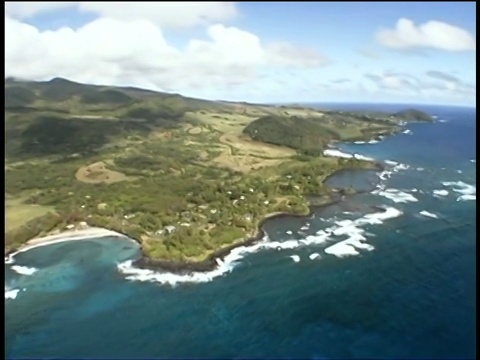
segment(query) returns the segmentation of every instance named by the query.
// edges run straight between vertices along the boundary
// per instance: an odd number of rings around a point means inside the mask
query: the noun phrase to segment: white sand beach
[[[89,227],[79,230],[71,230],[52,235],[42,237],[34,238],[26,242],[27,243],[14,253],[10,254],[6,259],[6,261],[13,258],[16,254],[30,250],[34,248],[40,247],[62,242],[78,240],[82,240],[101,237],[110,237],[129,238],[124,235],[114,231],[102,228],[96,227]]]

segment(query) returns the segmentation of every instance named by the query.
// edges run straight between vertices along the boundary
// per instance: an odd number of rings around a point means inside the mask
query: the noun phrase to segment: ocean
[[[435,123],[410,123],[405,132],[376,143],[339,145],[339,150],[346,153],[357,153],[386,163],[385,172],[375,175],[376,187],[372,193],[357,195],[305,218],[290,217],[267,221],[265,227],[268,237],[255,247],[235,249],[213,273],[180,276],[135,269],[130,262],[139,256],[138,246],[129,239],[105,238],[65,242],[37,248],[18,254],[13,263],[5,264],[6,358],[21,358],[277,358],[344,359],[350,358],[414,359],[474,359],[476,355],[476,109],[418,105],[414,107],[436,116]],[[370,183],[373,176],[343,173],[331,180],[333,185]],[[404,109],[405,105],[336,105],[322,105],[340,109],[370,109],[392,111]]]

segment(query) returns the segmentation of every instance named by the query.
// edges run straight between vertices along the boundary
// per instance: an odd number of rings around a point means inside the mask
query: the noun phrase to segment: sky
[[[417,103],[474,106],[476,101],[476,2],[442,2],[165,2],[5,2],[5,76],[28,80],[48,80],[59,77],[90,84],[132,86],[215,100],[285,103],[314,102],[354,102]]]

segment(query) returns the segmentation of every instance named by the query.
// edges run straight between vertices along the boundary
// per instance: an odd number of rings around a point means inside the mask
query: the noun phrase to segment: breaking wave
[[[29,276],[35,273],[37,270],[36,268],[23,266],[15,265],[14,265],[10,267],[12,270],[21,275]]]
[[[426,217],[434,218],[438,219],[438,215],[435,214],[425,210],[422,210],[421,212],[420,210],[420,214]]]
[[[454,192],[461,194],[456,200],[459,201],[476,201],[476,186],[474,185],[469,184],[462,181],[445,181],[447,182],[442,182],[442,185],[448,187]]]
[[[347,238],[324,249],[326,254],[342,257],[361,254],[358,250],[372,251],[374,247],[366,242],[365,231],[360,227],[366,225],[376,225],[381,224],[386,220],[401,216],[403,212],[392,207],[386,207],[380,212],[367,214],[355,220],[344,220],[336,221],[334,226],[319,231],[314,235],[307,236],[302,240],[270,241],[267,235],[259,242],[250,246],[242,246],[234,249],[222,259],[217,259],[217,266],[214,270],[207,272],[194,272],[186,274],[177,274],[133,267],[133,261],[130,260],[117,264],[118,271],[125,275],[126,280],[135,281],[154,282],[174,286],[183,283],[199,283],[208,282],[217,277],[222,276],[232,271],[246,255],[263,250],[287,250],[305,246],[322,244],[328,241],[336,241],[335,237],[347,236]],[[291,255],[292,261],[299,262],[301,258],[297,255]],[[318,253],[314,253],[309,256],[312,260],[322,256]]]
[[[324,150],[323,154],[326,156],[344,158],[350,159],[351,158],[355,158],[361,160],[372,161],[375,159],[368,157],[355,153],[353,154],[343,152],[337,149],[326,149],[328,150]]]

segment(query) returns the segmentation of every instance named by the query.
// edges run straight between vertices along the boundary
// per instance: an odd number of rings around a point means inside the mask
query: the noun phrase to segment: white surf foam
[[[345,158],[351,158],[354,156],[336,149],[327,149],[322,153],[326,156],[336,157]]]
[[[300,257],[297,255],[291,255],[290,257],[294,262],[298,262],[300,261]]]
[[[438,215],[435,214],[425,210],[421,210],[423,211],[420,211],[420,214],[427,217],[434,218],[438,219]]]
[[[12,264],[16,261],[15,260],[11,254],[5,257],[5,264]]]
[[[392,171],[388,171],[386,170],[384,171],[378,175],[381,180],[386,180],[391,177],[391,176],[393,172]]]
[[[314,260],[318,258],[322,258],[321,257],[319,253],[313,253],[309,255],[309,259],[312,260]]]
[[[355,220],[355,224],[359,226],[360,226],[368,224],[374,225],[372,224],[381,224],[386,220],[396,218],[404,214],[403,213],[403,212],[395,208],[391,207],[387,207],[384,212],[375,213],[367,214],[361,218]]]
[[[444,197],[448,195],[449,194],[448,190],[440,189],[438,190],[433,190],[433,193],[435,197]]]
[[[371,193],[373,193],[384,197],[391,200],[396,203],[418,202],[417,201],[419,200],[410,194],[405,192],[398,189],[395,189],[391,188],[393,189],[380,190],[376,190]]]
[[[476,201],[476,195],[470,195],[466,194],[468,195],[462,195],[457,198],[456,201]]]
[[[342,257],[359,255],[360,253],[351,245],[347,243],[345,242],[347,241],[343,241],[326,248],[325,251],[326,253],[332,255],[336,256],[341,258]]]
[[[398,172],[402,170],[406,170],[410,168],[411,167],[407,164],[398,163],[398,164],[393,167],[391,171]]]
[[[456,182],[449,181],[445,181],[447,182],[442,182],[443,185],[451,188],[452,191],[462,194],[462,195],[457,198],[457,201],[475,201],[476,199],[476,186],[474,185],[469,184],[462,181],[454,181]]]
[[[18,294],[21,290],[19,289],[13,289],[11,290],[6,290],[5,293],[5,299],[16,299],[16,298]]]
[[[213,270],[209,272],[197,272],[186,274],[174,274],[170,273],[137,268],[133,266],[131,260],[125,261],[117,265],[118,271],[123,274],[127,280],[134,281],[156,282],[162,284],[168,284],[174,286],[181,283],[201,283],[210,281],[217,277],[221,276],[230,272],[238,265],[240,260],[248,254],[254,253],[263,250],[277,250],[294,249],[301,246],[316,245],[324,243],[329,240],[335,240],[334,236],[350,236],[345,240],[326,248],[325,252],[340,257],[359,253],[355,248],[369,251],[375,249],[372,245],[365,243],[365,231],[359,227],[363,225],[374,224],[382,224],[384,220],[395,218],[403,214],[402,212],[392,207],[387,207],[383,211],[375,213],[367,214],[362,217],[355,220],[336,220],[334,226],[319,231],[314,235],[310,235],[305,238],[300,240],[270,241],[266,235],[259,243],[246,247],[244,246],[233,249],[223,260],[217,260],[217,267]],[[342,244],[336,247],[332,247],[338,244]]]
[[[322,153],[326,156],[336,157],[343,158],[348,158],[346,159],[355,158],[361,160],[372,161],[375,159],[358,154],[351,154],[343,152],[337,149],[327,149]]]
[[[29,276],[36,272],[37,270],[36,268],[23,266],[16,265],[12,265],[14,266],[11,266],[11,269],[21,275]]]
[[[364,144],[375,144],[380,142],[379,140],[375,140],[373,139],[369,141],[355,141],[354,144],[359,144],[357,145]]]
[[[354,154],[353,157],[359,160],[369,161],[373,161],[374,160],[373,158],[358,154]]]
[[[398,162],[391,160],[385,160],[384,162],[389,165],[393,166],[398,165]]]

